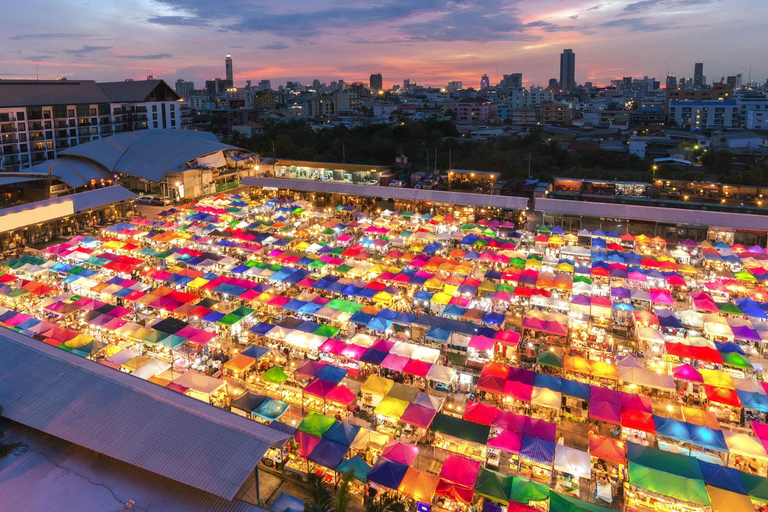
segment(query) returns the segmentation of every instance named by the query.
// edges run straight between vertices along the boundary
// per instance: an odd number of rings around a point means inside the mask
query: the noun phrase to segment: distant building
[[[573,110],[570,104],[559,102],[545,102],[542,106],[541,122],[544,124],[557,124],[568,125],[572,124],[573,118]]]
[[[188,99],[194,91],[194,82],[181,79],[177,79],[175,86],[175,91],[177,95],[182,98]]]
[[[571,49],[564,49],[560,57],[560,85],[563,92],[572,92],[575,88],[575,55]]]
[[[676,100],[719,100],[732,99],[733,95],[733,90],[725,84],[714,84],[712,88],[707,90],[686,89],[682,88],[673,90],[669,89],[665,90],[665,112],[669,113],[669,106],[671,101]]]
[[[663,108],[655,107],[642,107],[630,112],[629,120],[632,125],[663,125],[666,119],[665,117]]]
[[[225,59],[225,70],[226,88],[230,88],[234,87],[233,70],[233,62],[231,56],[227,55]]]
[[[668,74],[666,80],[666,89],[670,90],[674,90],[678,88],[677,77],[673,74]]]
[[[669,107],[668,118],[670,123],[674,122],[677,126],[692,129],[713,129],[734,128],[738,126],[738,107],[735,100],[672,100]]]
[[[369,79],[370,89],[376,92],[383,90],[383,79],[380,73],[371,74]]]
[[[254,93],[253,96],[253,107],[258,110],[271,110],[276,108],[277,104],[276,98],[275,94],[271,91],[267,90],[262,90]]]
[[[746,128],[753,130],[768,130],[768,111],[762,110],[759,111],[753,110],[747,112]]]
[[[258,88],[263,91],[267,90],[271,90],[271,84],[270,80],[260,80],[258,84]]]
[[[335,103],[333,98],[324,94],[311,97],[303,103],[303,111],[306,116],[318,118],[329,117],[333,115],[335,111]]]
[[[694,75],[693,84],[694,88],[699,89],[703,89],[706,84],[706,78],[703,74],[703,63],[695,63],[694,70]]]
[[[522,73],[514,73],[505,75],[504,74],[500,86],[505,89],[523,89],[522,78]]]
[[[489,99],[477,97],[479,98],[467,98],[451,104],[449,104],[449,108],[455,113],[455,119],[458,124],[476,124],[485,123],[496,116],[496,106]]]
[[[448,93],[456,92],[462,90],[463,86],[462,81],[449,81],[447,86],[446,89]]]
[[[162,80],[131,81],[103,83],[85,80],[74,81],[0,80],[0,170],[19,170],[58,156],[59,151],[121,132],[158,128],[181,129],[186,122],[186,103],[179,102],[180,97]]]
[[[490,84],[489,83],[489,78],[487,74],[483,74],[480,81],[480,89],[483,90],[489,88]]]

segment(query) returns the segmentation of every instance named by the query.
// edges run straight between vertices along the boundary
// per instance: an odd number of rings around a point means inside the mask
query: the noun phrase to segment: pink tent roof
[[[598,400],[591,400],[589,408],[589,417],[595,419],[618,425],[621,425],[620,405]]]
[[[496,341],[495,339],[480,335],[473,335],[470,339],[468,346],[475,349],[480,350],[489,350],[493,349]]]
[[[382,451],[381,456],[389,460],[411,466],[418,455],[419,451],[417,446],[395,440],[391,440],[387,446]]]
[[[303,391],[307,394],[321,398],[325,398],[330,391],[336,386],[334,383],[317,378],[316,378],[306,386]]]
[[[481,402],[468,402],[466,409],[463,415],[463,419],[466,420],[485,425],[491,425],[499,413],[499,409],[493,406],[480,403]]]
[[[529,417],[525,417],[525,422],[522,434],[530,437],[534,437],[555,443],[557,427],[556,423],[547,421],[542,419],[538,419]]]
[[[421,377],[425,377],[429,371],[432,366],[432,364],[424,362],[419,360],[411,359],[405,365],[402,370],[403,372],[411,375],[415,375]],[[382,363],[387,360],[385,359]]]
[[[457,455],[449,454],[446,458],[440,473],[441,478],[455,484],[461,485],[472,488],[475,483],[480,465],[480,461],[476,461]]]
[[[531,401],[533,386],[512,381],[505,381],[504,395],[520,401],[529,402]]]
[[[492,425],[497,428],[501,428],[511,430],[514,432],[522,433],[524,429],[525,425],[526,416],[507,411],[501,411],[496,417]]]
[[[751,421],[750,423],[753,430],[755,434],[755,436],[762,440],[768,440],[768,425],[755,421]]]
[[[395,354],[388,354],[382,361],[381,366],[384,368],[395,371],[402,371],[408,363],[410,361],[409,358]]]
[[[422,428],[428,428],[431,424],[437,412],[435,410],[413,403],[408,406],[403,414],[400,418],[400,421],[404,423],[413,425]]]
[[[306,433],[302,431],[297,431],[294,437],[299,446],[298,449],[299,455],[303,457],[303,458],[307,458],[318,444],[321,442],[321,438]]]
[[[320,345],[319,350],[321,352],[330,353],[340,355],[342,350],[345,348],[346,344],[340,340],[333,338],[328,338],[324,343]]]
[[[515,454],[519,453],[521,447],[523,435],[520,433],[505,429],[497,436],[488,440],[487,445],[509,453],[513,453]]]
[[[342,385],[338,385],[327,393],[325,397],[326,400],[340,404],[347,405],[353,402],[356,398],[355,394],[351,391],[346,386]]]
[[[683,364],[672,369],[673,374],[674,378],[696,382],[703,383],[703,377],[701,373],[690,365],[688,364]]]
[[[344,348],[341,351],[341,355],[350,359],[358,360],[368,348],[353,344],[345,344]]]
[[[623,392],[621,392],[620,403],[622,409],[633,409],[645,412],[652,413],[652,403],[650,398],[640,395]]]

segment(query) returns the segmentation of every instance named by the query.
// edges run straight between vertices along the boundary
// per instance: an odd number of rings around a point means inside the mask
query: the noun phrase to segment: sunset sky
[[[381,72],[386,87],[408,78],[421,84],[440,86],[451,80],[462,80],[465,86],[477,87],[482,73],[487,73],[495,85],[504,73],[522,72],[525,85],[542,84],[559,75],[559,55],[563,48],[572,48],[576,54],[576,81],[603,84],[616,77],[649,75],[662,80],[668,70],[679,76],[692,77],[694,62],[703,62],[708,81],[743,71],[745,83],[750,66],[755,80],[766,81],[768,34],[764,28],[768,7],[766,0],[478,0],[456,1],[434,0],[264,0],[86,0],[74,2],[59,0],[27,0],[5,4],[0,78],[54,78],[64,75],[71,79],[120,80],[127,78],[143,79],[148,72],[171,82],[184,77],[202,88],[205,79],[224,76],[224,56],[233,55],[236,85],[269,78],[274,86],[291,79],[310,84],[313,79],[367,82],[370,73]]]

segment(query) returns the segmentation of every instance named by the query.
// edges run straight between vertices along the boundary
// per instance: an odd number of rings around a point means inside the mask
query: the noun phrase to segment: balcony
[[[148,121],[148,116],[146,115],[134,115],[133,117],[133,121],[136,122],[144,122]]]
[[[17,138],[14,133],[14,135],[5,135],[0,137],[0,145],[14,144],[14,145],[18,143]]]
[[[13,124],[8,124],[6,125],[0,125],[0,133],[14,133],[17,131],[15,125]]]
[[[12,146],[7,146],[9,147],[0,148],[0,156],[5,156],[18,154],[19,152],[17,148]]]
[[[64,129],[69,127],[68,122],[66,121],[55,121],[54,124],[54,128],[57,129]]]
[[[10,155],[12,156],[0,156],[0,162],[3,166],[7,168],[8,166],[15,165],[19,165],[20,163],[19,157],[14,155]]]
[[[45,138],[42,133],[32,133],[34,134],[30,134],[29,139],[31,141],[43,141],[46,139]]]
[[[55,146],[57,150],[60,150],[65,149],[70,147],[69,141],[67,140],[59,140],[61,141],[57,141]]]

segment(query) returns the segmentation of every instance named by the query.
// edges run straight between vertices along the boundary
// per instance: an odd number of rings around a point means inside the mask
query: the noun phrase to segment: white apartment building
[[[182,129],[187,121],[187,106],[163,80],[156,80],[98,83],[91,81],[50,81],[0,80],[0,171],[18,171],[44,161],[56,158],[59,151],[117,133],[147,129]]]
[[[671,100],[668,115],[669,120],[674,122],[680,127],[694,129],[711,129],[734,128],[739,126],[738,106],[735,100]]]
[[[746,128],[750,130],[768,130],[768,110],[751,110],[747,112]]]

